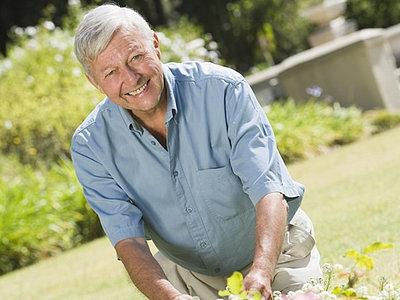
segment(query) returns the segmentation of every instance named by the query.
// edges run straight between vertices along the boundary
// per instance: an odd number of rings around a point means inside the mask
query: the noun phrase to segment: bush
[[[75,176],[72,163],[67,160],[53,167],[49,171],[45,168],[33,168],[22,165],[15,160],[7,159],[0,157],[0,206],[0,275],[10,271],[30,264],[40,259],[70,248],[103,235],[102,230],[97,217],[88,205],[83,195],[82,190]]]
[[[400,115],[399,113],[395,113],[389,112],[385,110],[380,110],[376,111],[373,111],[366,114],[366,116],[370,123],[372,127],[371,129],[372,133],[379,133],[390,129],[400,125]]]
[[[185,18],[181,18],[179,22],[173,26],[168,28],[162,27],[157,28],[157,33],[160,40],[161,58],[164,63],[171,62],[181,62],[191,60],[204,61],[208,61],[216,63],[220,63],[220,60],[217,43],[212,38],[211,34],[205,34],[199,27],[192,24]]]
[[[103,96],[91,86],[85,77],[80,66],[73,53],[73,29],[75,28],[79,13],[74,6],[71,15],[67,20],[64,30],[55,27],[53,23],[47,21],[36,27],[14,28],[15,45],[9,48],[7,58],[0,60],[0,97],[2,101],[0,113],[0,153],[17,155],[19,161],[33,165],[44,161],[48,166],[61,157],[69,157],[70,140],[75,129]],[[160,35],[164,61],[169,60],[180,61],[191,59],[213,61],[218,62],[217,44],[208,36],[200,37],[201,31],[183,19],[178,27]]]
[[[336,103],[333,105],[323,101],[317,101],[312,99],[305,103],[296,103],[290,99],[286,101],[275,102],[264,108],[275,132],[278,147],[284,160],[289,163],[318,154],[325,151],[332,146],[346,144],[352,142],[360,137],[364,131],[364,124],[362,112],[355,107],[345,108]]]
[[[71,34],[58,28],[53,28],[53,24],[48,22],[35,28],[29,27],[25,29],[18,28],[14,29],[19,36],[18,43],[9,49],[7,58],[2,60],[0,66],[0,99],[2,99],[2,108],[0,112],[0,151],[7,154],[12,152],[21,162],[35,164],[39,161],[43,161],[49,164],[63,156],[69,156],[70,139],[75,129],[91,109],[102,97],[88,82],[83,74],[73,54],[73,40]]]

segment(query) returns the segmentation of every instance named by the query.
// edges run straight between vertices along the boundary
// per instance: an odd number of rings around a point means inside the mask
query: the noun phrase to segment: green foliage
[[[354,266],[344,270],[341,265],[336,265],[332,267],[330,264],[325,264],[323,268],[325,287],[324,291],[332,294],[338,298],[354,298],[369,299],[372,297],[377,297],[377,299],[383,299],[394,300],[400,298],[400,289],[395,292],[393,285],[386,279],[381,278],[376,292],[374,292],[379,294],[375,296],[369,295],[367,286],[359,286],[363,277],[366,282],[370,281],[370,274],[365,272],[373,271],[374,265],[374,259],[366,254],[387,249],[394,249],[393,245],[389,243],[376,242],[366,247],[360,252],[354,249],[346,250],[346,257],[348,257],[354,262]],[[331,290],[329,285],[325,282],[331,282],[335,276],[338,281],[336,286]],[[391,289],[392,295],[391,295],[386,292]]]
[[[218,292],[218,295],[222,297],[229,297],[229,299],[235,299],[260,300],[262,296],[260,292],[258,291],[247,291],[243,290],[243,276],[240,272],[236,271],[231,275],[231,276],[227,278],[227,285],[226,289]]]
[[[255,65],[262,64],[266,62],[270,65],[281,62],[284,58],[308,48],[307,37],[312,28],[309,22],[301,18],[298,13],[298,1],[259,0],[255,1],[245,0],[225,0],[221,1],[205,0],[203,1],[182,1],[177,8],[178,13],[189,16],[190,20],[203,27],[204,31],[212,34],[227,65],[231,66],[242,72],[246,72]]]
[[[400,113],[388,112],[390,111],[382,110],[376,110],[378,111],[373,111],[366,114],[368,121],[371,125],[372,127],[371,131],[374,133],[379,133],[390,129],[400,125]]]
[[[323,278],[311,278],[299,291],[290,291],[287,295],[283,295],[280,291],[273,291],[272,300],[292,299],[307,300],[342,299],[346,299],[350,298],[357,299],[366,299],[395,300],[400,299],[400,288],[396,290],[392,284],[387,280],[380,280],[379,289],[371,294],[366,286],[361,286],[356,289],[356,283],[359,283],[359,279],[366,274],[354,268],[350,270],[344,269],[342,265],[337,264],[333,266],[329,264],[324,264],[322,268],[323,270]],[[237,271],[227,278],[227,286],[226,290],[219,291],[219,296],[224,297],[228,297],[228,299],[243,299],[252,300],[261,299],[261,294],[258,292],[243,290],[243,275]],[[381,250],[394,248],[393,244],[388,244],[375,241],[372,245],[365,247],[361,253],[353,249],[346,252],[347,256],[352,258],[358,266],[369,271],[373,269],[374,258],[365,255],[365,254]],[[345,278],[345,282],[340,282],[331,289],[332,280],[337,277],[338,279]]]
[[[64,20],[64,31],[48,21],[37,27],[15,28],[14,33],[15,45],[10,47],[6,58],[0,60],[0,99],[2,99],[0,114],[0,153],[17,155],[19,161],[33,165],[44,161],[49,166],[61,157],[69,157],[70,140],[74,131],[96,104],[103,96],[91,86],[85,77],[73,53],[73,31],[81,13],[78,6],[70,6],[70,16]],[[217,44],[212,41],[211,37],[202,35],[199,29],[183,19],[176,30],[168,30],[160,35],[163,61],[181,61],[193,59],[218,62]]]
[[[400,2],[395,0],[382,0],[378,1],[374,0],[347,0],[347,5],[345,15],[347,18],[355,20],[359,29],[370,28],[386,28],[390,26],[398,24],[400,21]]]
[[[205,34],[200,27],[189,22],[187,18],[183,17],[179,21],[178,23],[167,27],[157,27],[157,33],[160,40],[161,58],[164,63],[171,62],[181,62],[189,60],[206,61],[210,61],[216,63],[220,62],[217,42],[213,40],[211,34]]]
[[[98,100],[102,97],[88,82],[83,74],[73,54],[73,39],[70,33],[54,27],[49,21],[40,26],[23,29],[17,28],[16,33],[19,37],[14,46],[9,49],[7,57],[0,62],[0,99],[2,99],[0,114],[0,151],[5,154],[14,153],[22,162],[34,164],[39,161],[53,162],[60,157],[69,155],[70,139],[75,129]]]
[[[364,131],[364,124],[362,112],[355,107],[345,108],[336,103],[333,105],[323,101],[317,101],[312,99],[305,103],[296,103],[290,99],[286,101],[276,102],[264,108],[275,132],[278,147],[282,156],[287,163],[292,162],[318,154],[333,146],[346,144],[352,142],[360,137]]]
[[[351,250],[346,251],[346,256],[347,256],[353,259],[357,265],[364,268],[368,270],[372,270],[373,268],[373,263],[371,264],[370,262],[374,262],[372,258],[366,255],[366,254],[377,251],[387,249],[391,249],[395,247],[391,244],[387,244],[380,242],[376,242],[366,247],[360,252],[354,249],[349,249]]]
[[[82,190],[75,176],[71,161],[66,160],[54,166],[49,170],[45,168],[33,168],[22,165],[15,160],[8,158],[1,157],[0,172],[0,274],[28,265],[38,260],[83,243],[103,234],[101,227],[96,216],[87,203],[83,195]]]

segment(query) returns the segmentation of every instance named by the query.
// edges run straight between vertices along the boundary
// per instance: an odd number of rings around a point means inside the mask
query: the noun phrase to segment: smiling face
[[[91,77],[88,77],[91,83],[103,93],[112,101],[118,105],[132,111],[134,115],[140,118],[153,114],[161,108],[165,107],[166,99],[164,89],[164,85],[158,38],[156,34],[153,35],[153,42],[144,38],[132,28],[115,31],[113,38],[105,49],[90,63],[91,71]]]

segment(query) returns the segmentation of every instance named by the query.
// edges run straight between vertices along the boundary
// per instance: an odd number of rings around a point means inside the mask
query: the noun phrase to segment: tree
[[[370,28],[386,28],[393,25],[400,23],[400,1],[396,0],[382,0],[378,1],[374,0],[347,0],[347,5],[345,14],[347,18],[355,20],[359,29]]]
[[[17,26],[24,27],[37,25],[42,16],[42,13],[46,6],[52,4],[54,8],[53,21],[56,25],[61,25],[61,17],[66,14],[68,1],[66,0],[37,0],[33,1],[29,0],[21,0],[17,1],[11,0],[2,0],[0,3],[0,52],[5,54],[6,50],[6,45],[10,40],[8,34],[12,26]]]
[[[218,44],[223,57],[228,65],[235,66],[239,71],[246,72],[254,65],[267,62],[271,64],[280,62],[286,57],[308,48],[307,37],[311,27],[309,23],[298,16],[298,5],[296,1],[284,0],[222,0],[218,1],[212,0],[204,0],[200,1],[181,1],[176,9],[181,14],[186,14],[194,22],[202,26],[206,32],[211,33]]]

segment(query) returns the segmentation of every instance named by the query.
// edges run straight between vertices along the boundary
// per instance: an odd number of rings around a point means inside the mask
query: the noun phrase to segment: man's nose
[[[136,83],[140,77],[139,73],[134,69],[128,66],[126,66],[123,71],[123,82],[126,84],[136,84]]]

